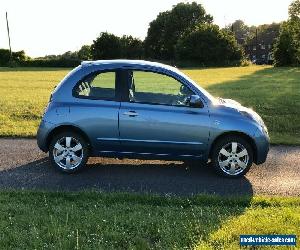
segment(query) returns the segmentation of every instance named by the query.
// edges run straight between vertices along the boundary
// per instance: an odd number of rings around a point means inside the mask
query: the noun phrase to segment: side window
[[[187,100],[190,96],[194,94],[189,88],[173,78],[165,75],[151,72],[137,71],[133,71],[131,77],[132,75],[129,88],[129,98],[130,102],[134,102],[147,103],[169,105],[184,106],[188,106]]]
[[[116,99],[115,98],[115,91],[116,73],[114,72],[105,72],[101,73],[93,73],[87,76],[75,86],[74,92],[75,96],[81,98],[79,97],[90,99],[112,100]]]

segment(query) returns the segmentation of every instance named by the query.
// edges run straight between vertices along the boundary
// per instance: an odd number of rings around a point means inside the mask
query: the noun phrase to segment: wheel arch
[[[77,133],[83,137],[86,141],[88,143],[89,149],[92,149],[91,141],[90,140],[86,133],[81,129],[73,125],[62,125],[55,127],[48,135],[46,140],[46,144],[47,150],[49,150],[50,142],[51,144],[51,139],[56,135],[63,132],[73,132]]]
[[[253,153],[253,161],[256,162],[257,156],[257,148],[254,140],[247,134],[242,132],[234,131],[227,131],[229,132],[225,132],[216,137],[212,143],[209,149],[209,158],[211,158],[211,156],[213,149],[218,141],[228,136],[237,136],[241,137],[247,141],[250,145],[252,147]]]

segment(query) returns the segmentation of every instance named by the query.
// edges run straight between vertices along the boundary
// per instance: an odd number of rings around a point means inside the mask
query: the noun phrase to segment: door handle
[[[132,117],[138,116],[138,113],[134,111],[127,111],[129,112],[124,112],[123,115],[126,115]]]

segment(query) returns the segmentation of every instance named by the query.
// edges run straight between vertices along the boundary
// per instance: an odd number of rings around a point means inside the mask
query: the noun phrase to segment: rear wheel
[[[228,136],[219,140],[214,147],[211,156],[212,164],[216,172],[221,175],[227,177],[234,178],[242,176],[246,174],[249,170],[253,162],[253,150],[251,146],[244,138],[236,136]]]
[[[49,155],[51,163],[55,168],[63,172],[69,173],[73,173],[78,171],[84,167],[88,159],[89,150],[88,149],[88,145],[86,141],[79,134],[72,132],[63,132],[53,137],[50,144],[49,151]]]

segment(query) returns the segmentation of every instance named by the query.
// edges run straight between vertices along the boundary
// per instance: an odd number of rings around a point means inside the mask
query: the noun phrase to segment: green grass
[[[244,197],[228,198],[204,195],[187,198],[119,193],[110,193],[82,192],[76,193],[24,192],[0,191],[0,249],[156,249],[239,249],[239,234],[296,234],[299,240],[300,234],[300,198],[288,198]]]
[[[42,68],[38,69],[36,68],[32,69],[30,68],[14,69],[0,68],[0,87],[1,91],[0,106],[0,136],[35,136],[36,134],[37,127],[44,109],[48,101],[52,90],[69,71],[65,69],[50,69]]]
[[[183,71],[211,93],[216,96],[235,99],[244,105],[251,107],[259,113],[265,121],[269,129],[272,143],[279,144],[291,144],[300,145],[300,68],[275,68],[267,66],[253,66],[249,67],[221,68],[195,69],[187,69]],[[0,68],[0,87],[1,91],[0,108],[0,136],[35,136],[40,117],[49,98],[50,93],[54,87],[67,73],[69,69],[26,68],[18,68],[14,69]]]

